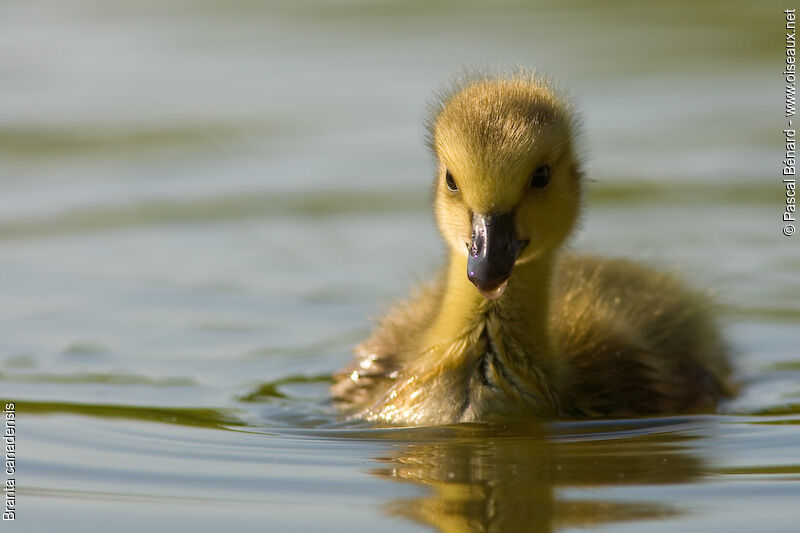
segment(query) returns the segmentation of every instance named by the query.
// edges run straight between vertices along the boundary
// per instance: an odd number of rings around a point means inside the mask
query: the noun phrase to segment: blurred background
[[[42,530],[79,517],[87,529],[137,529],[144,514],[174,528],[213,524],[247,528],[357,530],[378,520],[386,530],[420,528],[484,531],[535,522],[537,530],[622,526],[696,530],[707,519],[736,531],[788,527],[792,511],[769,500],[739,500],[766,482],[793,480],[769,485],[782,502],[800,493],[797,454],[800,377],[797,241],[780,236],[782,207],[784,7],[759,2],[451,2],[311,1],[41,0],[4,5],[0,28],[0,397],[15,400],[20,418],[18,526]],[[523,431],[525,446],[499,435],[358,429],[342,426],[326,402],[328,377],[350,359],[349,350],[370,331],[368,318],[434,272],[443,258],[428,202],[433,163],[425,145],[423,123],[433,93],[462,69],[509,69],[531,66],[557,80],[577,102],[584,126],[580,144],[591,180],[586,215],[573,247],[605,255],[626,256],[681,273],[727,306],[721,320],[736,351],[744,392],[718,416],[590,428],[577,423]],[[484,493],[511,478],[532,488]],[[625,454],[591,447],[597,439],[617,442]],[[227,510],[212,521],[207,513],[210,495]],[[528,516],[504,512],[512,502],[537,511]],[[533,455],[542,468],[515,469]],[[681,475],[661,466],[676,461]],[[464,498],[445,490],[452,481]]]

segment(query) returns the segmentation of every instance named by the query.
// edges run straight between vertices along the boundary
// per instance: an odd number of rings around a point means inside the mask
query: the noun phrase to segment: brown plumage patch
[[[582,415],[624,416],[650,414],[708,411],[732,389],[727,383],[730,367],[725,356],[726,348],[710,318],[711,304],[699,295],[689,290],[673,276],[657,272],[627,260],[606,260],[591,257],[565,256],[559,263],[554,302],[550,321],[557,350],[570,368],[569,377],[561,395],[569,399],[569,411]]]

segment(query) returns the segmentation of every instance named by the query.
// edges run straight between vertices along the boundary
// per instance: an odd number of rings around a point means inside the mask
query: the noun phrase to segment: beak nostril
[[[478,255],[482,254],[485,246],[485,239],[478,235],[474,235],[472,240],[472,244],[470,248],[470,252],[473,257],[477,257]]]

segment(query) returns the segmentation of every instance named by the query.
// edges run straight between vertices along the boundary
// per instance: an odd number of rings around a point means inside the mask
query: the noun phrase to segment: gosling
[[[531,74],[510,75],[466,80],[441,97],[429,122],[429,142],[439,167],[434,181],[436,219],[449,253],[446,267],[434,282],[419,288],[409,299],[395,306],[380,322],[373,335],[355,349],[355,362],[333,378],[332,398],[349,417],[383,425],[443,424],[565,417],[620,417],[713,411],[719,400],[731,393],[727,348],[714,322],[712,304],[672,276],[626,260],[576,255],[560,251],[578,221],[582,203],[583,173],[572,144],[576,125],[571,106],[545,81]]]

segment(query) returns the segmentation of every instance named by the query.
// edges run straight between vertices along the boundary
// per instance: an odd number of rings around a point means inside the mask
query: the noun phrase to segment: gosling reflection
[[[674,435],[620,438],[611,440],[554,440],[545,436],[540,428],[529,428],[522,434],[507,431],[451,428],[455,434],[446,436],[445,440],[408,444],[390,456],[378,459],[386,465],[374,471],[375,475],[423,485],[431,489],[430,494],[421,498],[397,500],[387,506],[386,512],[447,532],[502,532],[517,531],[548,532],[570,526],[587,526],[676,516],[680,511],[670,506],[658,503],[626,502],[585,499],[566,493],[565,489],[686,482],[698,476],[702,470],[699,459],[688,454],[681,442],[687,438]]]

